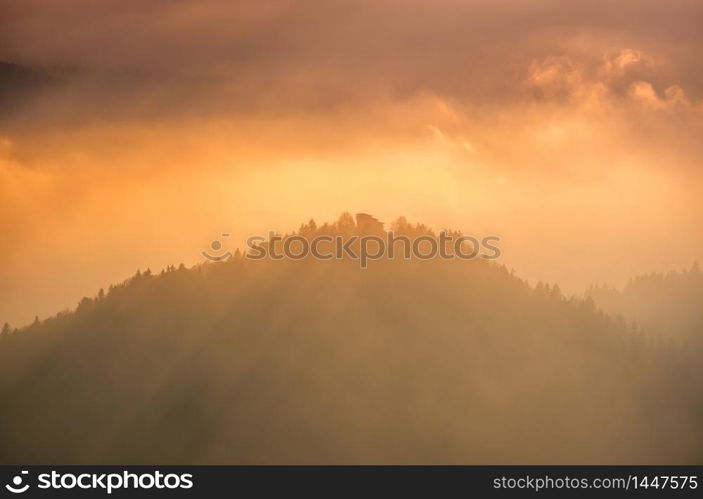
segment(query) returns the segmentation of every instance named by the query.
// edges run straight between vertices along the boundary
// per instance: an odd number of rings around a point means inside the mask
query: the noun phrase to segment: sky
[[[683,268],[703,258],[703,172],[701,162],[703,126],[703,3],[689,0],[589,1],[328,0],[270,1],[0,0],[0,281],[0,321],[21,325],[71,307],[80,299],[147,267],[157,271],[169,264],[202,262],[200,251],[226,231],[230,248],[241,247],[248,235],[293,230],[306,220],[332,221],[345,211],[371,213],[386,223],[401,215],[439,229],[448,227],[472,234],[501,236],[504,263],[529,280],[557,283],[568,293],[578,293],[594,282],[622,285],[637,274]]]

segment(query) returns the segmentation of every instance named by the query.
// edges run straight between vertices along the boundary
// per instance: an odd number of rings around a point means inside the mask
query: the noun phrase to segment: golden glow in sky
[[[587,2],[355,2],[337,1],[191,2],[36,1],[11,1],[0,22],[0,58],[4,83],[0,121],[0,320],[20,324],[58,311],[141,268],[200,262],[199,251],[221,232],[232,232],[232,246],[243,246],[245,236],[270,230],[291,231],[308,219],[333,220],[343,211],[372,213],[386,223],[401,215],[437,228],[450,227],[469,233],[501,235],[504,263],[532,281],[547,279],[574,293],[597,281],[619,285],[634,274],[688,266],[703,254],[701,178],[702,89],[700,11],[700,2],[610,2],[607,7]]]

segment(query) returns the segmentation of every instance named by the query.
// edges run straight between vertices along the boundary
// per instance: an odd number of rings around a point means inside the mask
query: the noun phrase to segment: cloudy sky
[[[640,1],[310,0],[288,1],[160,0],[2,0],[0,19],[0,311],[0,320],[18,325],[74,305],[78,299],[144,268],[201,261],[199,252],[222,232],[232,232],[231,247],[241,246],[247,234],[290,230],[312,217],[319,221],[335,219],[342,211],[367,211],[387,222],[400,215],[440,228],[449,227],[480,235],[495,234],[503,237],[503,262],[531,281],[546,280],[574,293],[597,281],[619,285],[638,273],[676,269],[703,257],[703,164],[703,63],[703,3],[694,0]]]

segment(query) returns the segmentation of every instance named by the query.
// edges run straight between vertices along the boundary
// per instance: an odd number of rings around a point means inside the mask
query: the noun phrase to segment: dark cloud
[[[522,97],[520,84],[531,59],[567,55],[598,65],[605,52],[633,46],[664,60],[658,74],[681,85],[688,94],[699,97],[703,79],[697,60],[703,41],[698,22],[703,11],[701,3],[688,0],[669,2],[567,2],[544,0],[531,2],[425,1],[272,0],[235,2],[221,1],[156,1],[19,0],[6,2],[8,8],[0,25],[0,58],[33,68],[71,67],[77,69],[67,85],[62,85],[53,102],[41,102],[41,111],[50,117],[77,119],[141,118],[165,115],[234,112],[316,112],[381,98],[403,99],[426,91],[473,104],[499,103]]]
[[[11,116],[16,111],[29,105],[36,96],[42,91],[50,87],[54,82],[54,78],[46,72],[34,69],[17,64],[4,62],[0,61],[0,119]]]

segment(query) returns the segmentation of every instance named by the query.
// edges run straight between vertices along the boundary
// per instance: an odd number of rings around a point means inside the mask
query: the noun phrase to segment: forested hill
[[[703,348],[703,275],[698,264],[694,264],[691,268],[681,271],[676,271],[665,274],[652,273],[634,278],[620,291],[608,286],[595,286],[589,289],[587,293],[602,309],[614,315],[622,315],[626,320],[634,322],[648,334],[676,341],[694,348]]]
[[[531,287],[499,265],[482,261],[377,261],[366,270],[349,261],[250,261],[238,256],[226,262],[138,275],[94,298],[83,300],[76,310],[0,336],[0,462],[9,463],[545,463],[700,462],[702,456],[701,395],[693,381],[701,374],[673,348],[654,344],[626,324],[599,311],[590,300],[568,299],[549,286]]]

